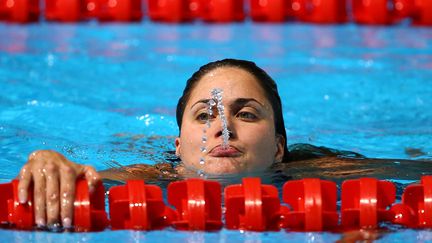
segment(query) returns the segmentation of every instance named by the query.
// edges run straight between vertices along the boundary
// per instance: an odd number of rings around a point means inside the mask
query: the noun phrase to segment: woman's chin
[[[236,174],[241,173],[247,171],[248,168],[246,163],[235,158],[229,158],[224,157],[222,158],[213,158],[209,159],[202,165],[201,170],[205,173],[211,175],[215,175]]]

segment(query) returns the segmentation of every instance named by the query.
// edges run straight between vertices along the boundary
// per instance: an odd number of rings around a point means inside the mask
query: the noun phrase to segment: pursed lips
[[[219,145],[210,150],[210,151],[208,154],[213,157],[237,157],[241,155],[241,151],[236,148],[236,147],[229,145],[226,148],[221,145]]]

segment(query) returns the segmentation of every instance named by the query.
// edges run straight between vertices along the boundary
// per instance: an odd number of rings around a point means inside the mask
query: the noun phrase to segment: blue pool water
[[[99,24],[95,23],[67,24],[42,23],[27,25],[13,25],[0,23],[0,174],[0,183],[8,182],[15,177],[31,151],[38,149],[53,149],[65,154],[70,160],[92,165],[101,170],[111,166],[141,163],[153,164],[165,160],[173,149],[173,141],[178,132],[175,120],[175,106],[187,79],[198,67],[210,61],[228,57],[252,60],[269,72],[278,83],[282,99],[289,144],[306,143],[356,152],[374,158],[411,159],[414,167],[418,161],[432,160],[432,46],[432,29],[406,26],[374,27],[352,25],[328,26],[287,23],[279,25],[245,23],[224,25],[207,25],[199,23],[183,25],[168,25],[145,22],[134,24]],[[290,232],[248,233],[224,230],[214,233],[165,231],[143,232],[122,231],[79,234],[56,234],[41,232],[21,232],[0,230],[0,236],[7,241],[79,241],[110,240],[135,241],[144,240],[165,241],[169,240],[223,242],[235,240],[257,242],[290,239],[315,242],[337,241],[345,235],[329,233],[294,233]],[[381,241],[432,241],[432,231],[402,229],[382,235]],[[423,173],[432,174],[432,167],[427,164],[402,179],[406,182],[419,179]],[[389,175],[388,179],[400,180]]]

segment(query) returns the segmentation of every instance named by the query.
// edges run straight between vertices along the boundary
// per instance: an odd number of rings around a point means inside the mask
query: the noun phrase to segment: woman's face
[[[284,138],[275,134],[273,110],[262,89],[253,75],[241,69],[232,67],[220,67],[206,74],[195,86],[186,105],[182,121],[181,134],[176,140],[176,152],[186,167],[196,171],[200,170],[208,174],[236,173],[261,170],[268,168],[274,162],[279,162],[283,159]],[[216,107],[213,111],[213,116],[208,115],[208,102],[211,97],[211,91],[216,88],[223,89],[222,99],[228,128],[230,132],[229,146],[223,148],[222,123]],[[210,129],[205,123],[210,118]],[[206,152],[201,152],[202,146],[206,146]],[[200,163],[200,158],[204,158],[204,164]],[[203,143],[204,134],[207,142]]]

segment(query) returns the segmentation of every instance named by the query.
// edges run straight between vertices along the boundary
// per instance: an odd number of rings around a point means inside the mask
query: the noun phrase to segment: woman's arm
[[[159,163],[154,165],[140,164],[136,164],[122,167],[118,168],[112,168],[98,172],[102,179],[112,180],[117,181],[123,181],[137,179],[148,181],[165,180],[174,180],[178,178],[178,174],[174,168],[171,163]]]

